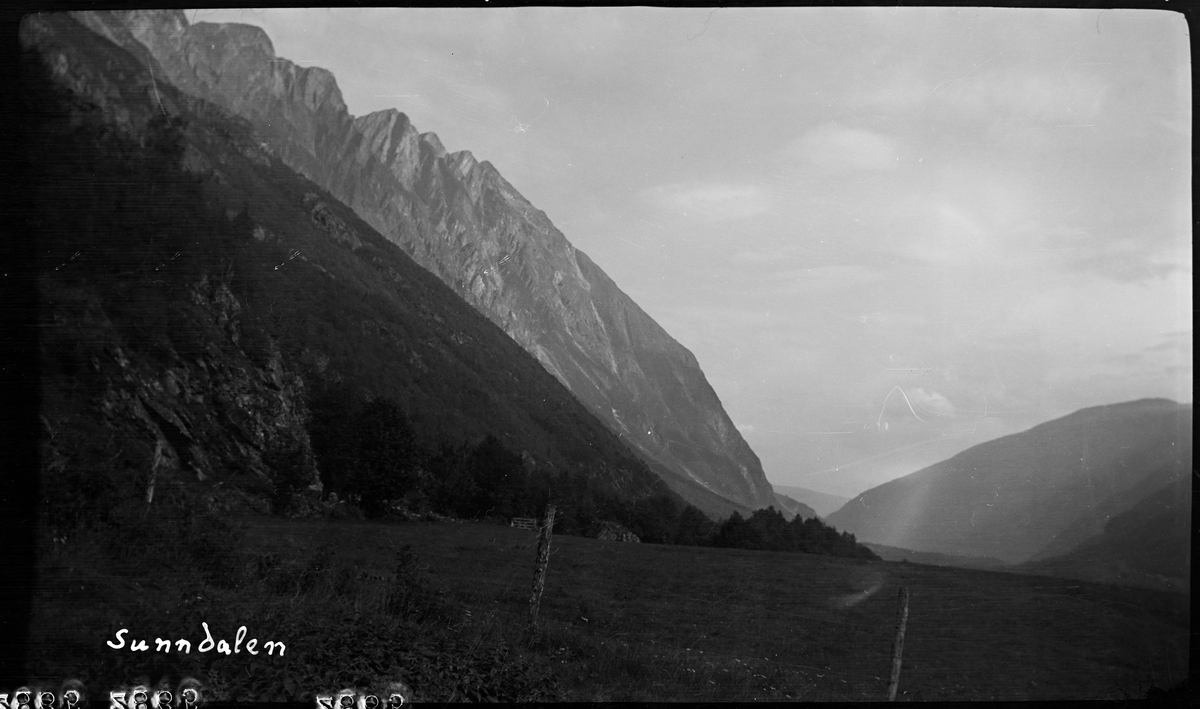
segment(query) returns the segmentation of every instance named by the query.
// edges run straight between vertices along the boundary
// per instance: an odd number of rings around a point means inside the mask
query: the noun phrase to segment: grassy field
[[[561,536],[555,538],[541,611],[552,652],[559,655],[560,676],[571,698],[582,700],[710,700],[739,699],[873,700],[885,698],[899,587],[908,586],[911,598],[901,686],[904,697],[920,699],[1067,699],[1141,696],[1152,682],[1166,687],[1184,679],[1187,665],[1187,604],[1185,598],[1055,579],[896,563],[860,562],[808,555],[628,544]],[[380,567],[392,545],[408,543],[421,552],[431,574],[462,603],[484,615],[484,625],[511,626],[524,619],[532,572],[534,534],[513,529],[468,524],[362,525],[310,525],[271,520],[255,526],[254,541],[296,554],[318,536],[355,551],[358,564]]]
[[[42,649],[61,658],[88,652],[123,663],[108,672],[142,671],[144,678],[184,671],[176,661],[105,650],[91,637],[79,648],[78,628],[104,626],[94,634],[111,640],[115,622],[140,638],[172,630],[194,637],[204,616],[218,637],[232,637],[237,625],[246,623],[259,638],[287,641],[289,659],[218,658],[201,678],[220,695],[243,698],[249,679],[228,680],[232,671],[261,675],[261,697],[284,698],[386,675],[404,680],[420,699],[457,700],[470,698],[701,701],[740,700],[874,701],[886,699],[898,588],[908,587],[911,599],[899,700],[1119,699],[1143,697],[1150,686],[1170,687],[1185,679],[1188,665],[1188,601],[1184,596],[1048,578],[901,563],[846,560],[811,555],[605,542],[562,535],[554,538],[541,608],[542,636],[532,643],[524,633],[536,542],[534,532],[475,523],[375,523],[250,517],[243,520],[242,573],[183,589],[169,579],[81,570],[66,553],[48,559],[42,574],[57,588],[39,595]],[[81,616],[93,612],[73,604],[86,595],[121,619]],[[72,669],[46,659],[39,667],[49,677]],[[505,684],[499,695],[487,686]]]

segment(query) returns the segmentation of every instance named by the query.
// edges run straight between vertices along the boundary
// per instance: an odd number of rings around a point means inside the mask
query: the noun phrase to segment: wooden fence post
[[[538,626],[538,614],[540,602],[544,587],[545,575],[548,561],[552,531],[556,509],[551,503],[547,508],[545,521],[540,532],[535,565],[535,573],[529,603],[530,608],[529,629],[531,634],[536,634]]]
[[[908,589],[902,587],[899,592],[897,633],[894,642],[892,654],[892,664],[888,700],[895,701],[901,669],[901,662],[908,611]]]

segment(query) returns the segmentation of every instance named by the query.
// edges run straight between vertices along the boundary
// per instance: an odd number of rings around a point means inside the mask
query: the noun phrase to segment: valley
[[[835,512],[851,500],[849,498],[820,492],[801,487],[782,485],[773,485],[776,492],[790,497],[810,507],[818,515],[825,517]]]
[[[190,21],[181,11],[33,14],[23,21],[15,101],[21,114],[17,248],[28,252],[29,329],[37,408],[30,412],[29,520],[20,521],[33,567],[10,575],[28,583],[28,642],[14,642],[14,681],[52,688],[73,677],[95,692],[136,682],[174,687],[192,677],[213,701],[306,701],[325,691],[402,689],[409,701],[880,701],[886,698],[899,590],[908,590],[909,610],[898,700],[912,701],[1131,700],[1187,685],[1190,636],[1192,405],[1157,395],[1084,408],[981,443],[849,498],[769,482],[754,446],[805,435],[814,460],[946,436],[958,411],[947,397],[922,385],[898,388],[908,409],[886,412],[811,429],[729,416],[715,386],[747,402],[728,369],[710,381],[697,360],[489,163],[445,148],[394,108],[353,117],[331,72],[282,58],[262,28]],[[772,370],[747,343],[710,328],[718,315],[693,306],[664,309],[702,347],[725,346],[778,403],[869,389],[844,372],[804,391],[767,383]],[[528,620],[537,525],[551,504],[557,509],[537,629]],[[798,364],[832,329],[765,327],[760,346],[789,341]],[[718,186],[677,202],[710,218],[712,203],[744,193]],[[888,356],[854,366],[906,377],[929,371]],[[822,296],[795,308],[819,313],[838,299]],[[739,197],[738,219],[754,217],[761,203]],[[826,153],[801,152],[809,167],[829,167]],[[811,360],[835,373],[842,364],[826,353]],[[786,279],[819,283],[807,265]],[[643,203],[684,190],[639,193]],[[858,168],[886,171],[860,154]]]

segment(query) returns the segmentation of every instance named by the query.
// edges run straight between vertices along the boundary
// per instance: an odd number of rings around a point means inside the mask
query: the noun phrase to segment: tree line
[[[774,508],[761,509],[744,519],[738,512],[718,524],[693,506],[662,493],[630,499],[598,481],[604,478],[582,466],[556,471],[534,465],[528,457],[505,446],[494,434],[472,443],[442,441],[423,446],[399,404],[388,397],[359,398],[344,389],[328,386],[318,387],[310,401],[309,436],[326,491],[355,504],[367,518],[386,517],[397,505],[418,513],[432,512],[461,519],[507,520],[516,517],[539,517],[549,501],[557,505],[554,533],[583,536],[593,533],[601,522],[618,522],[649,543],[803,552],[862,558],[878,558],[848,533],[840,533],[817,518],[787,520]],[[286,469],[276,469],[279,481],[290,479]],[[276,487],[287,496],[286,481]]]

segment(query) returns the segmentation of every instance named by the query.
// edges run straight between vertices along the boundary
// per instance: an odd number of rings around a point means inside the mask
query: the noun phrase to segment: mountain
[[[325,191],[292,170],[260,144],[248,122],[155,78],[157,71],[63,13],[28,16],[21,25],[22,61],[20,155],[30,191],[25,228],[12,238],[26,240],[35,258],[39,313],[44,491],[75,496],[49,506],[61,524],[105,508],[103,500],[144,496],[157,501],[187,486],[203,485],[211,504],[260,506],[280,486],[321,489],[309,428],[316,388],[351,397],[385,396],[398,404],[421,440],[465,446],[490,435],[528,467],[552,474],[565,499],[603,498],[613,514],[636,503],[682,505],[657,476],[533,357],[448,287]]]
[[[776,501],[759,461],[727,415],[691,353],[672,338],[487,162],[478,161],[467,151],[448,153],[433,133],[419,133],[404,114],[392,109],[354,118],[348,112],[332,74],[320,68],[303,68],[276,56],[269,37],[259,28],[234,24],[188,23],[182,12],[77,12],[76,19],[147,63],[159,79],[247,118],[271,153],[355,210],[364,220],[450,286],[533,355],[595,415],[650,464],[651,468],[690,503],[720,514],[769,506]]]
[[[845,497],[819,492],[796,486],[772,485],[777,494],[785,495],[813,509],[818,516],[826,517],[845,505],[851,499]]]
[[[888,561],[902,561],[927,565],[944,566],[997,570],[1010,568],[1006,564],[998,559],[990,557],[974,557],[950,555],[931,552],[922,552],[879,544],[871,543],[864,543],[865,546],[875,553],[882,559]]]
[[[1192,407],[1163,399],[1148,399],[1085,409],[1019,433],[977,445],[945,461],[864,492],[828,518],[828,522],[866,541],[915,550],[963,556],[994,557],[1011,564],[1066,552],[1102,533],[1109,521],[1189,474],[1191,457]]]
[[[798,516],[804,519],[814,518],[818,516],[812,508],[788,496],[776,492],[775,496],[777,503],[777,508],[780,508],[784,515],[789,521],[794,517]]]
[[[1111,518],[1105,526],[1103,533],[1084,542],[1065,554],[1036,560],[1014,567],[1013,571],[1141,586],[1190,594],[1191,552],[1191,510],[1192,488],[1190,475],[1178,478],[1175,482],[1144,498],[1130,509]]]

